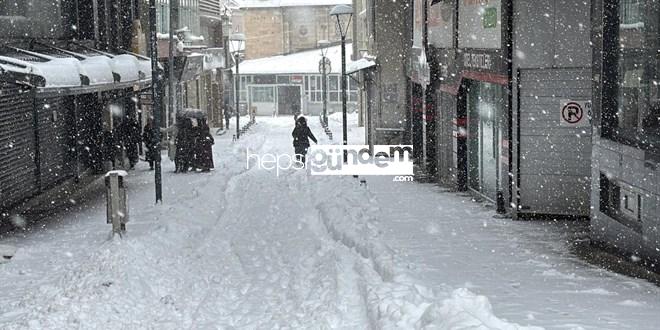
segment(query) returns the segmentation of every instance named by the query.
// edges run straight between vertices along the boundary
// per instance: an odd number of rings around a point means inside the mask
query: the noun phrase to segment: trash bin
[[[127,175],[127,172],[119,170],[114,170],[106,173],[105,177],[105,181],[107,205],[107,223],[112,225],[113,229],[113,233],[122,233],[126,228],[126,224],[129,218],[128,210],[127,197],[124,179]]]

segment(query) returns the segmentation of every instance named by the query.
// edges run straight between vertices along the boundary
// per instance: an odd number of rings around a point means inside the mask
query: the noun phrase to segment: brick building
[[[336,28],[336,24],[329,15],[330,10],[337,4],[351,4],[349,0],[242,0],[240,4],[240,10],[233,12],[232,19],[234,32],[244,33],[246,37],[246,59],[253,59],[296,52],[316,48],[319,40],[339,41],[340,37]],[[351,39],[350,31],[347,39]]]

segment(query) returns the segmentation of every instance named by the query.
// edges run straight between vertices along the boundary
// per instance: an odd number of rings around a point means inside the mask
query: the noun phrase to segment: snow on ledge
[[[108,177],[114,174],[118,175],[119,176],[124,177],[128,176],[128,173],[126,171],[122,170],[114,170],[107,172],[105,175],[105,177]]]

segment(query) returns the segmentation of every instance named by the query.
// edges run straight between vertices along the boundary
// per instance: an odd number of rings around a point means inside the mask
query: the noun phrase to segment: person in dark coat
[[[200,166],[200,153],[199,142],[201,138],[202,133],[201,126],[201,119],[196,119],[197,125],[193,124],[191,130],[190,129],[191,134],[190,138],[191,142],[191,158],[190,165],[195,172]]]
[[[214,143],[214,139],[210,132],[210,129],[204,120],[201,120],[199,126],[199,134],[196,141],[196,154],[197,168],[201,168],[202,172],[207,172],[214,168],[213,153],[212,147]]]
[[[308,149],[310,145],[309,138],[315,143],[319,143],[315,137],[308,126],[305,117],[300,116],[296,121],[296,125],[292,133],[293,139],[293,144],[296,156],[296,160],[301,162],[304,166],[306,159],[306,154]]]
[[[147,122],[143,129],[142,138],[145,144],[145,159],[149,164],[150,170],[154,170],[154,163],[156,160],[159,152],[157,142],[156,144],[154,140],[155,136],[155,133],[153,125],[153,121],[150,117]]]
[[[113,134],[111,130],[107,129],[103,131],[101,139],[101,144],[99,149],[101,154],[101,161],[105,163],[106,162],[110,162],[113,170],[116,168],[116,146]]]
[[[133,169],[135,165],[139,160],[139,148],[138,146],[141,141],[141,129],[139,124],[135,118],[130,117],[126,117],[120,125],[119,130],[121,133],[121,142],[126,153],[126,157],[128,158],[129,162],[130,169]]]
[[[176,152],[175,161],[177,169],[177,172],[184,173],[189,170],[193,155],[193,144],[192,121],[188,118],[183,118],[180,123],[181,126],[177,135],[176,142],[176,146],[177,150]]]

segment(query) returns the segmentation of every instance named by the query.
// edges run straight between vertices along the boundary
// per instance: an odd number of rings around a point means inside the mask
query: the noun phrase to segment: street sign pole
[[[161,106],[162,104],[160,92],[160,75],[158,65],[157,36],[156,25],[156,7],[155,0],[149,0],[149,9],[150,53],[152,76],[152,91],[154,124],[153,127],[154,132],[153,136],[152,147],[157,148],[158,152],[155,153],[155,193],[156,203],[161,202],[162,204],[162,182],[161,167],[160,144],[161,136],[160,132],[161,118]]]

